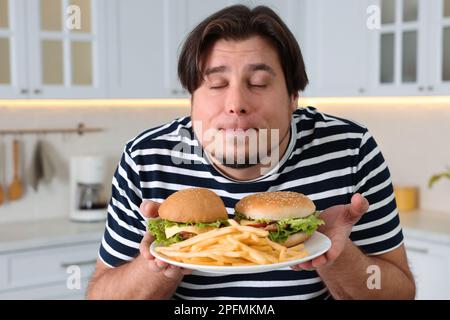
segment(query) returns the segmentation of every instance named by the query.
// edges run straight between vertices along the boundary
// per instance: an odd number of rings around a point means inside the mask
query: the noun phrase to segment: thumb
[[[361,195],[361,194],[358,193],[353,195],[351,199],[351,203],[348,205],[348,209],[346,217],[349,223],[354,224],[361,218],[364,213],[368,211],[369,207],[369,203],[366,198]]]
[[[158,209],[160,205],[161,204],[150,200],[143,200],[140,206],[140,211],[143,216],[147,218],[154,218],[158,216]]]

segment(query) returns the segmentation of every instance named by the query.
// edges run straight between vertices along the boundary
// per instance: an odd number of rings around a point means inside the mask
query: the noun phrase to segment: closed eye
[[[268,85],[254,84],[248,84],[252,87],[261,88],[266,88],[267,86]]]
[[[215,86],[211,86],[210,89],[217,90],[217,89],[221,89],[226,87],[226,85],[219,85]]]

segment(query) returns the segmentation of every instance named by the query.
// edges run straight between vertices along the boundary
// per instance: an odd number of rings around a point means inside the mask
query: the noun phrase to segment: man
[[[137,299],[208,299],[239,298],[318,299],[412,299],[415,294],[414,280],[408,267],[389,171],[375,142],[366,128],[350,121],[322,114],[313,108],[297,109],[298,92],[304,89],[308,82],[300,49],[294,37],[277,15],[270,8],[258,7],[252,10],[244,6],[232,6],[216,13],[199,24],[188,37],[181,53],[179,64],[179,74],[182,85],[191,93],[191,116],[145,131],[127,144],[114,178],[108,218],[95,273],[88,288],[88,298]],[[175,191],[193,186],[210,188],[221,197],[231,215],[236,202],[247,194],[264,191],[291,190],[306,194],[313,200],[326,223],[320,230],[332,240],[332,247],[326,254],[294,267],[258,274],[234,275],[213,275],[174,267],[152,257],[148,249],[153,239],[146,231],[146,218],[157,216],[158,204]],[[259,153],[251,151],[250,131],[258,133],[256,143]],[[368,280],[373,272],[377,272],[379,285],[372,286]],[[259,133],[266,130],[277,133],[265,139]],[[243,134],[246,139],[237,143]]]

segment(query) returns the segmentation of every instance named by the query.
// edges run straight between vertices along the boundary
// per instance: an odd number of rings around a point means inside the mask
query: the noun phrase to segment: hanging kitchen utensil
[[[11,201],[19,199],[23,194],[23,187],[19,177],[19,165],[20,161],[19,154],[19,141],[16,139],[14,139],[13,144],[13,159],[14,171],[13,180],[10,185],[8,189],[8,197]]]
[[[30,184],[35,191],[38,191],[38,185],[42,182],[49,184],[55,175],[55,165],[51,154],[51,150],[50,146],[48,142],[44,140],[38,139],[35,148],[30,166],[27,174],[28,180]]]

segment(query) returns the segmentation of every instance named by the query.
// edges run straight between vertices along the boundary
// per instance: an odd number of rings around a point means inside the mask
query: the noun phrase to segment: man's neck
[[[269,166],[259,163],[257,165],[246,168],[242,168],[238,169],[225,166],[215,159],[214,157],[210,156],[209,157],[215,166],[220,172],[226,176],[239,181],[244,181],[256,179],[264,175],[264,172],[270,171],[274,166],[278,165],[280,161],[283,157],[287,149],[291,139],[292,129],[291,131],[291,127],[288,132],[284,136],[281,141],[279,147],[279,158],[274,161],[270,162],[270,168],[266,167]]]

